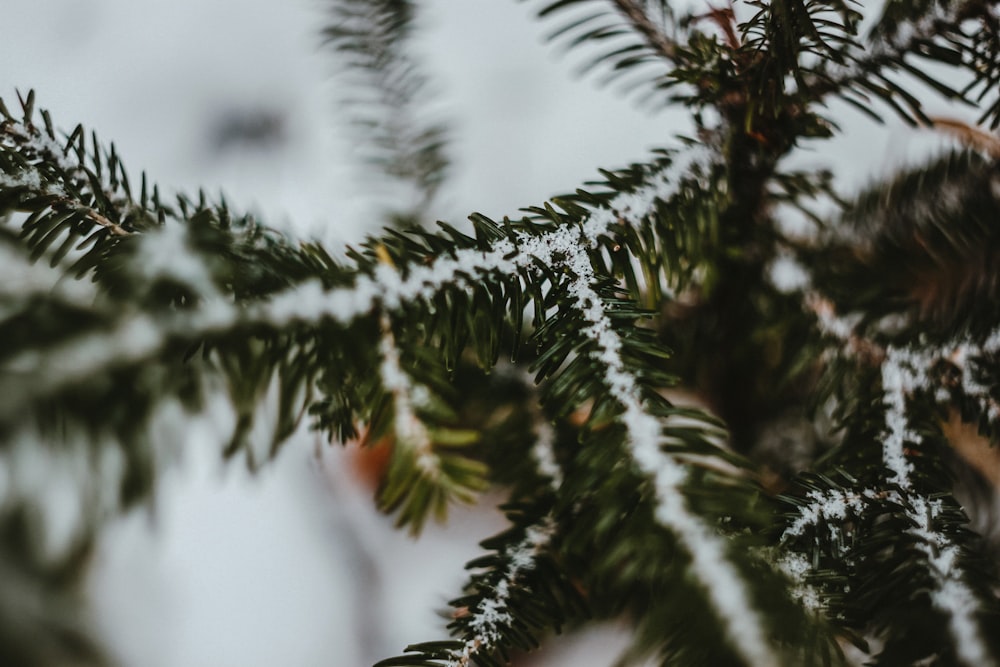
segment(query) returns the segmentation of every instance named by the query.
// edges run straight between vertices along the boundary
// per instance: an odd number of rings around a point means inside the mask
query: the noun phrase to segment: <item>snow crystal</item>
[[[805,495],[810,501],[798,508],[798,516],[783,533],[781,540],[785,541],[804,535],[807,528],[815,527],[822,521],[826,522],[832,520],[842,521],[851,516],[857,517],[864,514],[868,501],[878,496],[872,488],[856,491],[830,489],[825,491],[811,490]]]
[[[10,189],[24,187],[33,190],[39,190],[42,186],[42,181],[41,176],[37,170],[32,168],[27,168],[15,177],[4,173],[0,173],[0,187]]]
[[[822,611],[824,607],[819,591],[813,586],[808,583],[807,578],[812,569],[811,563],[804,555],[793,552],[785,552],[776,562],[777,567],[792,581],[792,586],[789,592],[792,598],[796,600],[808,610],[813,611]]]

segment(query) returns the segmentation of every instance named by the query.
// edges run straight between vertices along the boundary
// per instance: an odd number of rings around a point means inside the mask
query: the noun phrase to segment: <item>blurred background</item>
[[[155,667],[365,665],[400,652],[407,643],[445,638],[444,622],[435,613],[462,590],[464,562],[478,554],[477,542],[503,527],[494,509],[456,509],[447,527],[432,526],[418,541],[398,532],[373,509],[372,490],[352,476],[341,449],[304,430],[286,446],[277,461],[252,474],[238,461],[222,465],[217,432],[209,415],[203,422],[175,425],[176,465],[164,472],[156,506],[116,520],[103,539],[89,588],[95,618],[113,653],[125,664]],[[271,226],[339,248],[380,228],[385,205],[373,183],[364,181],[348,126],[338,120],[338,77],[333,54],[320,45],[329,6],[321,0],[3,0],[0,63],[0,94],[13,109],[16,92],[35,88],[38,102],[64,130],[81,122],[115,145],[133,175],[143,170],[165,190],[222,192],[234,208],[253,211]],[[424,3],[414,47],[432,78],[434,113],[452,122],[451,173],[431,213],[456,225],[474,209],[496,218],[571,189],[598,175],[595,168],[624,166],[686,130],[683,112],[653,114],[638,109],[626,96],[572,76],[579,54],[563,59],[543,38],[554,27],[534,20],[537,3],[508,0],[435,0]],[[843,122],[853,130],[846,140],[799,158],[810,166],[843,167],[842,183],[849,189],[924,153],[944,139],[900,127],[858,123],[853,111]],[[606,665],[624,644],[619,631],[602,628],[589,632],[585,643],[559,642],[530,665]]]

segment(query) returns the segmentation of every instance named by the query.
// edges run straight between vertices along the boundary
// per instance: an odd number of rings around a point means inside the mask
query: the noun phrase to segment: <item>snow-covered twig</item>
[[[415,384],[410,377],[401,367],[398,350],[395,343],[388,317],[382,316],[382,334],[379,345],[382,358],[379,370],[383,386],[392,398],[394,416],[393,420],[396,445],[415,454],[416,467],[428,478],[435,478],[440,472],[440,462],[434,452],[430,435],[426,427],[416,414],[415,405],[426,392],[426,388]]]
[[[658,201],[668,200],[679,183],[701,165],[702,152],[692,151],[638,190],[617,196],[605,207],[597,208],[579,225],[564,225],[541,234],[521,232],[498,241],[488,250],[463,249],[425,265],[410,266],[405,276],[386,263],[376,266],[371,277],[362,275],[352,287],[325,289],[316,281],[297,286],[259,305],[239,308],[223,299],[212,299],[203,305],[156,321],[148,315],[136,315],[121,322],[113,336],[103,337],[92,334],[83,340],[72,341],[48,354],[40,382],[34,383],[34,392],[41,393],[89,376],[107,367],[152,358],[174,337],[195,338],[239,326],[259,323],[275,326],[331,320],[347,324],[374,311],[395,311],[405,304],[430,299],[444,288],[472,288],[489,276],[537,273],[539,263],[573,276],[567,287],[573,307],[587,323],[581,335],[596,342],[590,355],[606,369],[604,381],[612,397],[625,408],[620,421],[626,426],[629,449],[638,470],[653,479],[657,494],[656,517],[691,554],[693,570],[725,624],[735,646],[753,665],[774,662],[761,621],[754,610],[741,579],[725,556],[723,541],[688,510],[681,488],[686,475],[682,462],[661,452],[661,423],[643,408],[635,379],[627,370],[621,353],[622,342],[605,313],[594,285],[596,278],[588,252],[623,222],[641,223]],[[383,348],[383,374],[392,380],[391,355]]]
[[[79,212],[92,222],[108,229],[111,234],[122,237],[129,236],[130,232],[98,211],[77,201],[67,193],[62,186],[50,182],[33,166],[25,166],[17,178],[0,173],[0,187],[8,188],[25,187],[39,195],[47,195],[57,198],[50,206]],[[66,151],[53,139],[40,129],[20,123],[8,122],[3,124],[0,139],[7,143],[15,143],[19,148],[44,159],[45,163],[58,165],[68,177],[76,177],[87,183],[90,178],[81,166],[66,155]]]
[[[472,615],[466,626],[472,631],[472,635],[459,650],[454,652],[446,667],[469,667],[475,656],[491,652],[501,643],[514,620],[508,608],[511,593],[519,589],[519,578],[535,567],[537,556],[546,549],[556,530],[556,524],[551,515],[547,515],[539,524],[529,527],[523,539],[511,549],[504,553],[506,568],[501,578],[495,585],[492,595],[479,601],[475,608],[467,611]]]

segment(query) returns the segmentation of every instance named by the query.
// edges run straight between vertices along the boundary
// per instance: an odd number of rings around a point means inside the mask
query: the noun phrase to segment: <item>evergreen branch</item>
[[[935,458],[923,431],[912,424],[910,401],[922,394],[945,406],[952,399],[937,368],[950,359],[962,371],[967,353],[978,356],[1000,350],[1000,336],[991,335],[980,346],[967,341],[945,343],[940,347],[888,347],[873,354],[877,344],[859,341],[853,325],[843,323],[821,297],[811,296],[807,303],[821,305],[819,320],[850,359],[859,359],[865,364],[875,364],[881,374],[882,400],[884,404],[884,427],[878,438],[881,445],[880,462],[890,487],[884,492],[871,487],[842,489],[823,477],[824,486],[809,488],[805,500],[790,500],[796,509],[780,540],[785,544],[801,540],[807,531],[814,536],[814,550],[822,542],[826,547],[825,562],[844,562],[851,568],[843,573],[849,581],[868,576],[860,574],[880,559],[886,568],[899,566],[893,558],[872,555],[864,546],[868,540],[878,540],[884,549],[887,541],[874,517],[885,512],[902,520],[901,536],[893,537],[895,559],[913,548],[925,561],[922,566],[928,579],[930,604],[947,618],[952,647],[958,661],[965,665],[994,664],[993,651],[982,633],[983,615],[995,613],[995,596],[971,588],[964,566],[974,561],[967,544],[954,540],[955,530],[948,525],[966,521],[963,514],[947,509],[940,499],[930,498],[925,490],[928,461]],[[809,577],[797,566],[797,582],[806,586]],[[902,649],[890,642],[886,655]],[[919,485],[915,478],[918,461],[922,469]],[[975,384],[969,393],[977,394]],[[876,604],[884,608],[884,599]]]
[[[686,474],[675,458],[660,453],[660,423],[640,403],[638,387],[622,355],[625,344],[604,313],[609,304],[592,285],[597,281],[589,251],[596,246],[599,236],[610,231],[621,218],[643,220],[654,201],[670,198],[658,183],[613,200],[583,220],[580,227],[561,225],[542,233],[516,232],[494,241],[491,251],[458,251],[453,258],[437,258],[431,265],[408,267],[405,278],[393,285],[385,275],[379,298],[387,305],[414,298],[430,300],[433,280],[443,277],[459,283],[493,274],[525,274],[543,277],[565,272],[569,278],[560,288],[562,308],[569,307],[582,321],[572,337],[584,342],[585,356],[605,369],[599,373],[611,400],[624,410],[620,418],[633,459],[640,472],[653,478],[658,498],[657,518],[691,551],[695,573],[726,622],[737,648],[753,662],[772,660],[775,656],[760,638],[764,636],[748,600],[739,595],[743,588],[739,576],[727,564],[721,544],[685,506],[680,486]],[[549,359],[547,349],[539,360],[546,360],[543,365],[553,369],[565,352]],[[552,386],[566,392],[572,384],[562,379],[553,379]],[[308,311],[313,314],[326,310],[309,303]],[[595,406],[592,419],[602,412]],[[573,348],[572,339],[563,339]]]
[[[975,561],[967,545],[954,540],[953,514],[963,521],[965,517],[944,505],[940,499],[930,500],[922,493],[911,490],[877,491],[871,488],[843,489],[835,487],[822,489],[811,488],[803,500],[788,499],[795,509],[781,539],[786,550],[798,541],[817,556],[808,557],[785,551],[785,571],[792,575],[803,599],[822,610],[827,605],[853,623],[872,614],[892,617],[887,611],[893,605],[905,605],[910,596],[907,590],[893,590],[887,599],[884,580],[887,576],[895,585],[905,589],[912,587],[914,573],[903,582],[890,575],[904,560],[919,557],[927,583],[930,604],[946,618],[950,636],[950,645],[960,663],[967,665],[995,664],[995,649],[986,642],[984,615],[995,614],[995,598],[987,591],[974,591],[969,585],[969,572],[962,567]],[[880,592],[874,609],[862,610],[845,605],[844,588],[872,589],[878,585]],[[814,588],[811,582],[833,581],[825,568],[839,567],[839,587]],[[901,649],[889,641],[884,656]],[[894,534],[880,525],[892,520]],[[907,632],[911,630],[890,626],[890,632]],[[878,544],[882,552],[870,550],[869,544]],[[932,645],[928,649],[937,652],[941,647]],[[914,653],[911,660],[924,656]]]
[[[551,627],[557,630],[566,619],[581,616],[581,602],[571,583],[561,573],[555,561],[553,542],[559,531],[550,513],[542,512],[537,502],[529,506],[508,509],[508,516],[515,524],[511,529],[481,544],[493,552],[470,562],[466,568],[476,570],[466,588],[467,594],[450,602],[455,609],[449,628],[462,640],[429,642],[407,646],[405,655],[380,661],[375,667],[469,667],[474,664],[492,667],[507,664],[512,649],[528,650],[537,647],[537,630]]]
[[[121,317],[110,332],[82,336],[49,352],[44,370],[30,390],[6,409],[5,419],[27,412],[25,408],[87,378],[128,366],[142,366],[160,358],[164,351],[180,342],[216,344],[238,332],[281,331],[294,324],[313,327],[330,320],[344,326],[380,310],[396,311],[413,302],[430,302],[442,289],[471,289],[478,280],[519,274],[526,280],[546,279],[554,271],[571,276],[565,286],[568,304],[584,321],[581,340],[596,341],[587,356],[605,368],[605,383],[611,399],[625,410],[621,418],[634,462],[640,472],[653,478],[658,500],[657,518],[691,551],[694,570],[726,624],[737,649],[753,663],[772,661],[773,653],[763,642],[764,633],[735,571],[728,565],[721,544],[686,507],[680,487],[685,476],[680,461],[660,453],[660,422],[641,405],[633,376],[622,355],[624,343],[607,318],[603,297],[593,287],[600,280],[592,265],[591,252],[597,248],[602,235],[611,234],[625,219],[635,224],[645,220],[654,202],[670,200],[670,191],[662,189],[674,179],[661,173],[650,185],[624,195],[593,211],[578,226],[563,225],[541,232],[529,226],[503,234],[484,249],[463,248],[428,265],[407,265],[399,272],[383,263],[372,267],[372,276],[360,275],[351,287],[322,288],[316,281],[308,281],[272,294],[270,299],[236,307],[210,294],[201,295],[201,303],[182,310],[152,315],[144,313]],[[103,344],[108,338],[122,341],[116,349]],[[386,371],[388,360],[383,365],[383,377],[391,380],[395,375]],[[386,382],[391,392],[395,384]]]
[[[676,44],[664,34],[660,27],[656,25],[650,17],[644,3],[641,4],[635,0],[614,0],[615,4],[628,19],[632,25],[645,39],[649,46],[661,56],[668,60],[674,60],[676,53]],[[662,5],[661,12],[665,9],[667,5]]]
[[[509,637],[517,632],[515,618],[508,609],[512,594],[531,594],[531,588],[524,586],[521,581],[529,570],[534,568],[541,553],[548,550],[556,527],[552,515],[546,515],[539,524],[526,528],[524,539],[502,554],[503,568],[497,581],[489,585],[490,595],[482,597],[472,606],[466,606],[470,600],[464,598],[457,601],[464,604],[457,611],[454,626],[464,628],[463,634],[469,637],[458,652],[446,663],[448,667],[468,667],[471,661],[479,656],[487,656],[497,651],[500,646],[512,644]]]
[[[5,149],[0,183],[22,197],[44,198],[46,205],[56,211],[69,210],[106,229],[114,236],[127,236],[131,231],[113,219],[122,210],[126,220],[132,209],[128,182],[113,146],[107,156],[108,184],[102,184],[104,162],[96,136],[92,138],[92,171],[86,167],[87,154],[83,128],[79,127],[68,137],[65,146],[59,146],[51,120],[46,112],[41,111],[44,127],[38,127],[34,122],[34,91],[30,91],[26,98],[21,99],[23,117],[17,120],[0,101],[0,148]]]
[[[620,418],[631,459],[641,473],[652,480],[656,496],[655,516],[660,523],[678,538],[681,545],[690,552],[693,575],[706,590],[714,608],[725,625],[728,637],[749,664],[778,664],[778,658],[762,639],[767,635],[739,575],[728,561],[722,541],[711,533],[686,505],[681,488],[686,478],[684,468],[676,459],[661,452],[661,422],[642,405],[640,388],[621,355],[624,344],[609,320],[599,295],[590,285],[595,279],[588,257],[577,249],[576,259],[568,261],[577,277],[567,291],[584,322],[582,338],[595,342],[588,356],[605,370],[599,375],[611,399],[619,404],[624,411]],[[545,263],[551,259],[539,249],[531,253]],[[573,253],[577,244],[557,248],[559,252]]]
[[[271,457],[307,414],[332,435],[392,446],[378,502],[413,529],[492,483],[510,486],[510,530],[486,543],[450,624],[454,640],[419,644],[381,665],[496,666],[538,643],[539,634],[584,617],[580,596],[597,617],[637,611],[631,657],[656,653],[663,664],[829,664],[843,661],[834,637],[872,651],[855,632],[880,641],[879,665],[928,661],[995,665],[1000,641],[988,632],[1000,617],[995,566],[984,561],[953,497],[941,416],[958,414],[995,440],[1000,432],[1000,330],[997,325],[997,142],[973,128],[929,118],[910,83],[929,85],[937,95],[982,107],[985,118],[999,123],[1000,20],[993,0],[888,2],[864,48],[857,42],[862,6],[840,0],[751,2],[756,11],[740,26],[725,8],[676,20],[663,0],[614,0],[593,11],[593,0],[546,0],[539,14],[564,17],[553,39],[601,47],[589,66],[643,78],[649,92],[692,106],[698,139],[526,212],[520,221],[472,215],[472,231],[388,231],[337,261],[319,245],[297,243],[202,197],[163,203],[155,187],[134,194],[117,154],[79,128],[62,141],[29,93],[15,119],[0,102],[0,216],[19,225],[0,228],[0,466],[14,482],[0,514],[0,663],[12,612],[26,587],[62,604],[86,554],[108,512],[150,496],[158,460],[158,424],[180,410],[195,413],[220,394],[236,419],[224,453],[244,452],[251,465]],[[326,37],[351,68],[352,112],[374,145],[369,157],[388,175],[416,189],[416,204],[399,217],[417,218],[445,173],[440,131],[412,119],[426,82],[405,51],[413,26],[413,2],[381,0],[337,0]],[[780,220],[793,207],[812,218],[815,199],[833,192],[823,175],[779,172],[779,162],[801,142],[840,130],[817,111],[833,95],[863,105],[878,99],[908,120],[942,127],[985,155],[958,152],[865,192],[815,238],[796,238]],[[120,452],[125,464],[58,484],[82,500],[73,535],[45,534],[44,498],[20,457],[27,449],[53,453],[52,474]],[[780,450],[829,447],[789,484],[761,454],[776,433]],[[530,390],[488,373],[503,353],[529,359],[535,377]],[[679,380],[727,424],[698,408],[678,408],[659,392]],[[831,414],[837,432],[821,433],[814,407]],[[45,604],[29,621],[40,627],[59,611]],[[948,65],[948,76],[924,72],[927,62]],[[758,460],[760,488],[744,454]]]
[[[953,640],[953,648],[960,662],[970,667],[982,665],[997,664],[995,655],[984,639],[983,631],[976,617],[982,605],[967,583],[968,574],[961,568],[962,549],[935,527],[944,509],[940,501],[933,501],[917,496],[908,499],[906,516],[915,524],[909,533],[916,538],[915,547],[924,554],[934,586],[930,593],[932,605],[947,616],[949,630]]]
[[[442,667],[469,667],[473,664],[498,665],[507,662],[511,648],[529,649],[537,646],[536,629],[529,627],[523,619],[558,629],[565,618],[581,615],[582,604],[571,583],[552,568],[553,543],[558,533],[558,524],[552,509],[545,510],[561,486],[562,473],[552,452],[554,434],[550,425],[544,420],[535,420],[534,442],[531,451],[539,477],[547,479],[549,486],[534,502],[517,507],[509,506],[506,514],[515,524],[511,529],[483,543],[482,547],[493,550],[494,554],[476,559],[467,565],[467,569],[481,569],[466,586],[467,594],[450,602],[455,609],[449,629],[462,639],[458,642],[432,642],[406,646],[407,655],[380,661],[375,667],[401,667],[431,665]]]
[[[475,432],[437,429],[433,434],[417,412],[430,410],[431,394],[427,387],[415,384],[401,366],[399,354],[388,317],[383,314],[381,323],[382,335],[379,349],[382,360],[379,368],[382,385],[391,397],[393,430],[392,452],[383,486],[379,493],[380,508],[387,512],[398,511],[397,527],[408,525],[413,534],[419,533],[428,515],[432,513],[439,521],[444,519],[449,505],[456,501],[471,503],[487,485],[485,465],[468,458],[441,452],[443,448],[467,447],[479,438]],[[371,428],[377,431],[379,425],[373,424]]]
[[[220,293],[221,281],[198,260],[180,266],[173,259],[188,256],[198,248],[195,225],[166,223],[143,234],[116,258],[127,260],[120,269],[123,275],[144,275],[143,284],[150,285],[165,280],[183,284],[190,296],[184,308],[138,312],[130,310],[106,315],[107,319],[89,331],[81,331],[51,349],[28,392],[22,392],[3,414],[7,421],[32,412],[28,407],[47,401],[87,379],[139,368],[161,359],[165,352],[203,344],[223,350],[226,337],[284,331],[293,325],[310,328],[330,320],[346,326],[382,308],[394,310],[412,302],[429,301],[443,289],[469,289],[482,277],[537,272],[537,263],[548,261],[555,267],[573,268],[565,260],[588,261],[586,255],[555,259],[561,248],[575,244],[577,238],[568,226],[539,237],[531,224],[496,243],[488,253],[469,247],[453,251],[453,258],[443,258],[430,265],[405,266],[405,279],[385,264],[368,265],[372,275],[360,275],[351,287],[322,288],[316,278],[295,283],[289,289],[268,292],[269,299],[254,298],[236,307]],[[653,184],[638,194],[632,193],[596,210],[587,221],[592,246],[599,235],[627,220],[643,220],[661,185]],[[28,357],[12,358],[10,369],[32,364]],[[320,274],[335,285],[343,280],[328,271]],[[308,253],[300,251],[294,260],[305,263]],[[269,376],[266,372],[254,384],[261,387]],[[255,251],[248,261],[259,261],[263,254]],[[117,348],[103,344],[107,340],[121,341]],[[13,374],[9,380],[21,383],[21,374]],[[230,370],[236,372],[246,364],[236,363]],[[316,269],[303,267],[303,277]],[[274,252],[272,245],[259,249]],[[159,217],[170,211],[159,209]],[[229,285],[228,290],[243,286]]]
[[[995,1],[968,0],[934,2],[888,2],[869,36],[867,48],[849,53],[849,65],[820,69],[816,78],[809,86],[815,95],[824,95],[833,92],[862,110],[878,118],[865,104],[869,94],[881,99],[907,121],[913,123],[930,123],[919,101],[886,74],[900,71],[929,86],[947,99],[969,102],[968,96],[976,87],[983,86],[979,101],[994,87],[1000,73],[1000,29]],[[912,63],[907,58],[918,58],[927,62],[941,64],[970,76],[971,80],[965,87],[953,85],[954,77],[947,79],[928,72],[925,66]],[[984,114],[981,123],[992,114],[994,128],[997,122],[995,106]],[[979,29],[967,30],[969,23],[979,23]]]
[[[988,618],[996,614],[995,594],[971,585],[973,569],[981,577],[976,558],[958,527],[968,519],[936,495],[942,492],[933,436],[916,422],[916,402],[945,409],[968,394],[972,415],[988,415],[995,399],[970,376],[972,360],[991,359],[1000,348],[1000,336],[994,333],[961,336],[937,342],[884,343],[885,338],[907,340],[906,333],[889,335],[859,317],[838,317],[831,301],[816,292],[817,275],[788,258],[786,283],[804,294],[805,309],[815,315],[818,330],[830,338],[840,362],[874,369],[882,381],[873,402],[884,405],[882,430],[871,435],[880,452],[879,463],[885,478],[861,486],[849,476],[850,487],[842,488],[826,477],[808,488],[805,500],[792,500],[795,510],[781,540],[788,545],[802,539],[806,530],[814,536],[813,552],[824,551],[821,559],[814,554],[811,564],[824,564],[797,579],[803,583],[824,575],[822,568],[839,565],[841,577],[862,590],[880,589],[868,608],[844,608],[840,592],[833,607],[870,631],[873,617],[882,617],[890,637],[882,656],[887,660],[916,659],[937,648],[931,643],[920,648],[899,643],[892,605],[906,605],[907,590],[894,590],[887,598],[885,583],[872,577],[888,577],[901,589],[913,587],[912,576],[924,578],[930,606],[947,620],[948,637],[942,637],[961,664],[994,664],[997,649],[984,632]],[[911,192],[906,179],[918,178],[926,197],[949,191],[952,198],[981,197],[981,191],[966,190],[965,184],[978,182],[977,169],[957,168],[954,157],[902,178],[883,192],[878,210],[888,210],[901,192]],[[893,248],[902,228],[893,220],[883,221],[873,242]],[[900,213],[922,216],[905,234],[930,228],[939,212],[915,206]],[[859,447],[867,447],[868,439],[850,431],[840,447],[842,460],[849,461]],[[905,563],[911,574],[904,582],[888,575]],[[868,203],[855,218],[875,227]],[[949,242],[955,246],[975,243],[949,233]],[[855,419],[865,419],[853,405],[843,409]],[[865,474],[856,459],[851,465],[855,474]],[[897,522],[895,535],[886,528],[887,522]],[[887,248],[874,245],[884,257]]]
[[[383,176],[403,186],[406,191],[389,193],[398,209],[388,212],[399,226],[421,222],[447,174],[449,163],[447,155],[448,131],[443,123],[421,123],[428,96],[428,79],[419,69],[408,49],[417,11],[415,4],[406,0],[331,0],[329,25],[323,31],[325,41],[339,56],[343,70],[339,78],[346,84],[340,98],[348,112],[365,160]]]
[[[558,238],[545,237],[545,245],[536,244],[529,253],[545,265],[552,263],[555,255],[571,269],[574,278],[565,288],[571,306],[581,318],[578,336],[589,342],[585,354],[603,370],[598,375],[611,401],[618,404],[622,410],[618,420],[624,428],[626,447],[633,464],[643,476],[652,480],[656,498],[654,514],[658,522],[674,535],[691,556],[692,573],[707,593],[712,606],[723,622],[729,639],[749,664],[778,664],[777,654],[762,640],[767,634],[751,600],[742,577],[730,563],[721,540],[711,533],[686,505],[682,488],[687,475],[679,459],[661,452],[661,422],[643,404],[640,386],[621,353],[627,345],[609,319],[608,304],[592,286],[597,279],[584,248],[577,242],[560,243]],[[632,213],[649,209],[651,202],[641,204],[631,201],[627,205],[612,208]],[[560,378],[552,383],[570,386]]]
[[[568,50],[589,45],[601,49],[580,67],[581,72],[585,73],[602,68],[607,71],[601,83],[607,83],[634,73],[634,82],[624,84],[629,88],[645,87],[646,91],[640,99],[651,99],[659,93],[669,79],[671,69],[663,67],[675,59],[681,45],[676,42],[676,37],[667,35],[668,28],[676,24],[670,4],[664,0],[614,0],[610,3],[605,0],[561,0],[545,2],[538,12],[539,18],[562,16],[568,17],[547,36],[550,41],[563,40]],[[613,8],[585,10],[591,6],[612,4]]]

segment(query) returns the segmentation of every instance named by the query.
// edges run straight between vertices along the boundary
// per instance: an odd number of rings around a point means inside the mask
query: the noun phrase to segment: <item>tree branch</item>
[[[632,0],[614,0],[614,3],[630,22],[635,29],[642,34],[649,46],[655,51],[669,60],[674,60],[676,56],[676,44],[664,34],[651,20],[639,3]]]

